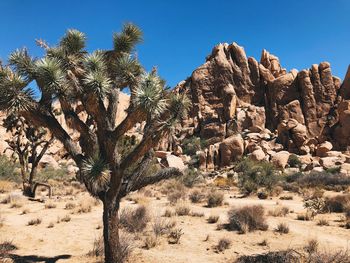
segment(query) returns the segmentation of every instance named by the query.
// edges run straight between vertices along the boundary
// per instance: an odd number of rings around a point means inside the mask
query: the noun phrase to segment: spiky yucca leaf
[[[107,69],[106,64],[104,57],[104,55],[102,51],[97,50],[97,51],[94,52],[90,54],[87,54],[84,58],[84,62],[85,68],[89,71],[98,71],[103,72]]]
[[[88,189],[91,194],[96,196],[99,192],[108,190],[110,179],[110,171],[107,163],[101,158],[97,155],[97,156],[92,157],[83,162],[82,168],[81,170],[83,177],[83,179]]]
[[[143,75],[139,84],[134,91],[133,97],[133,101],[134,105],[141,107],[147,114],[153,118],[157,117],[166,109],[167,103],[164,97],[164,91],[162,83],[160,79],[157,75],[148,73]]]
[[[32,80],[34,78],[35,70],[35,63],[34,59],[30,57],[27,51],[28,50],[24,48],[22,49],[18,49],[12,53],[11,54],[9,58],[9,64],[15,68],[16,72],[24,77],[28,81]]]
[[[55,58],[47,57],[46,57],[36,62],[36,73],[41,82],[44,84],[44,89],[53,93],[59,93],[64,91],[65,77],[65,76],[61,68],[61,65],[59,60]]]
[[[19,90],[11,88],[9,88],[5,91],[3,91],[1,96],[0,97],[0,109],[2,110],[6,110],[10,113],[13,113],[21,111],[28,111],[34,108],[34,102],[33,98],[34,94],[30,89],[24,90]]]
[[[85,47],[86,39],[86,38],[85,34],[77,30],[73,29],[69,29],[61,40],[60,43],[60,47],[61,47],[69,54],[73,54],[81,52]]]
[[[137,79],[141,74],[142,74],[143,70],[138,60],[132,56],[128,54],[124,54],[118,58],[115,62],[113,68],[114,66],[114,71],[115,73],[117,82],[120,83],[125,86],[132,86],[136,85]]]
[[[128,53],[132,52],[136,44],[142,41],[142,31],[136,26],[130,23],[126,24],[125,24],[121,33],[115,33],[113,36],[114,50],[118,52],[121,52]]]
[[[99,71],[90,71],[85,77],[83,81],[88,91],[91,91],[101,98],[105,97],[105,96],[110,90],[112,82],[111,81],[103,72]]]

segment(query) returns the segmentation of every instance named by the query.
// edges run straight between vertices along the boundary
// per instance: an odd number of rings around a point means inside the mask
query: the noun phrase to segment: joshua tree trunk
[[[121,254],[119,238],[119,219],[118,215],[119,207],[119,201],[113,202],[108,200],[103,201],[103,231],[104,243],[105,259],[105,263],[117,263],[121,262]]]

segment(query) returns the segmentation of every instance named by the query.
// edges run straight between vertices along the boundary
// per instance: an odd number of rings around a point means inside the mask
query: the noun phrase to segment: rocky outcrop
[[[192,99],[193,106],[185,125],[187,129],[191,126],[193,134],[207,140],[209,145],[227,141],[226,139],[238,134],[257,133],[263,132],[266,128],[277,137],[275,142],[282,145],[283,150],[301,155],[316,155],[316,151],[322,155],[324,142],[328,141],[335,150],[344,150],[350,143],[350,71],[350,67],[343,83],[336,77],[332,75],[330,63],[326,62],[312,65],[309,69],[298,71],[294,69],[288,72],[282,67],[278,58],[264,49],[259,62],[251,57],[247,57],[244,49],[233,42],[232,44],[218,44],[207,58],[205,63],[194,71],[190,77],[177,85],[174,92],[185,93]],[[255,147],[256,142],[247,140],[246,144],[245,153],[252,153],[252,159],[263,159],[262,146]],[[223,161],[222,165],[233,158],[232,154],[221,150],[220,157]],[[266,140],[264,145],[269,144]],[[267,152],[263,151],[266,156]]]

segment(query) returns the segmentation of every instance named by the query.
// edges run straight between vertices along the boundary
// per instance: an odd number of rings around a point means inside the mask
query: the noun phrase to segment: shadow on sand
[[[30,255],[22,256],[14,254],[11,254],[7,255],[7,257],[12,259],[14,263],[29,263],[40,262],[51,263],[55,263],[59,260],[62,260],[71,258],[71,255],[61,255],[53,257],[43,257],[34,255]]]

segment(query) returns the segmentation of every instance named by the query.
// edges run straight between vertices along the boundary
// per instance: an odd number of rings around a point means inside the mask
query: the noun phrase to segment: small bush
[[[0,263],[1,261],[2,256],[6,254],[11,251],[17,250],[18,248],[17,246],[13,244],[13,241],[7,240],[0,243]]]
[[[175,212],[169,209],[166,209],[163,215],[165,217],[171,217],[175,215]]]
[[[306,221],[312,221],[314,217],[314,215],[309,211],[306,212],[301,214],[298,214],[297,216],[297,220]]]
[[[54,223],[52,222],[51,221],[47,227],[48,228],[53,228],[54,227]]]
[[[329,224],[328,220],[324,219],[321,219],[317,221],[317,225],[320,226],[329,226]]]
[[[132,209],[128,207],[125,208],[121,210],[120,217],[120,223],[127,231],[132,232],[139,232],[143,231],[150,219],[146,206],[140,205],[136,208]]]
[[[94,243],[93,241],[93,246],[92,250],[90,250],[87,254],[88,256],[93,257],[102,257],[104,254],[104,245],[103,243],[104,241],[102,236],[98,238],[95,238]]]
[[[204,198],[205,197],[202,193],[202,192],[198,190],[194,190],[190,193],[189,198],[192,203],[197,203],[201,202]]]
[[[21,181],[21,178],[18,173],[15,172],[16,165],[12,162],[4,155],[0,155],[0,180],[8,181],[19,182]]]
[[[195,217],[204,217],[204,213],[203,212],[199,212],[191,211],[190,216]]]
[[[183,153],[190,156],[196,155],[196,152],[201,150],[205,148],[207,143],[206,142],[206,141],[198,137],[192,136],[194,137],[187,138],[182,142]]]
[[[282,196],[278,198],[281,200],[293,200],[293,196]]]
[[[65,209],[68,210],[74,209],[76,206],[76,204],[72,202],[69,202],[65,204]]]
[[[297,155],[293,154],[292,154],[289,156],[288,163],[290,167],[300,168],[302,164]]]
[[[320,213],[324,212],[325,208],[325,200],[322,198],[312,198],[314,199],[305,200],[304,203],[304,207],[314,216]]]
[[[216,247],[216,249],[220,252],[221,252],[227,249],[231,246],[231,242],[230,240],[226,238],[221,238],[223,239],[220,239]]]
[[[264,200],[268,198],[269,194],[267,191],[263,190],[259,191],[257,194],[258,198]]]
[[[57,207],[57,205],[56,204],[52,202],[49,202],[45,204],[45,209],[52,209]]]
[[[30,222],[29,220],[27,224],[28,226],[37,225],[41,224],[42,220],[41,218],[37,218],[35,219],[31,219]]]
[[[170,180],[164,184],[161,190],[162,193],[167,195],[167,198],[170,203],[170,204],[174,205],[175,204],[180,200],[185,200],[186,196],[186,188],[182,182],[174,180]]]
[[[238,172],[238,187],[240,188],[241,192],[248,195],[256,191],[260,188],[265,188],[267,192],[271,193],[278,182],[279,178],[277,171],[273,164],[264,161],[262,162],[255,162],[248,158],[247,158],[242,161],[235,166],[235,171]]]
[[[215,215],[212,215],[208,217],[207,221],[210,225],[211,224],[217,223],[220,217]]]
[[[310,239],[307,244],[304,248],[304,249],[308,254],[312,254],[317,252],[318,251],[319,243],[316,239]]]
[[[180,240],[180,239],[184,233],[183,234],[182,230],[183,229],[177,228],[175,229],[174,229],[169,233],[168,238],[168,243],[171,244],[179,244]]]
[[[224,194],[220,192],[216,191],[212,191],[207,194],[207,206],[211,208],[212,207],[214,207],[221,206],[223,202],[224,198]]]
[[[350,184],[350,177],[344,174],[340,174],[338,173],[334,174],[326,172],[312,172],[308,174],[302,174],[296,181],[299,185],[310,188],[311,187],[316,187],[323,188],[327,190],[332,190],[341,188],[341,189],[345,190]]]
[[[186,205],[178,205],[175,209],[175,213],[179,216],[185,216],[189,215],[191,211],[190,208]]]
[[[79,203],[79,205],[76,210],[77,213],[87,213],[91,212],[92,208],[92,200],[83,200],[83,201]]]
[[[63,219],[62,217],[60,221],[63,222],[67,222],[71,221],[71,217],[68,215],[64,216]]]
[[[184,175],[179,178],[182,183],[187,187],[192,187],[196,184],[200,183],[202,181],[200,175],[198,171],[192,168],[191,169],[187,169],[184,174]]]
[[[228,213],[229,222],[228,227],[232,230],[236,230],[242,233],[250,232],[252,231],[259,230],[266,231],[268,228],[264,214],[264,210],[263,206],[259,205],[255,205],[253,206],[246,206],[239,208],[232,208]]]
[[[346,194],[344,195],[337,195],[333,197],[327,197],[325,200],[325,206],[326,210],[330,212],[341,213],[345,212],[345,209],[350,206],[350,194]]]
[[[285,234],[289,233],[289,226],[285,223],[279,223],[276,228],[275,231],[281,234]]]
[[[156,246],[158,242],[157,236],[153,235],[150,235],[145,238],[144,244],[144,248],[146,249],[150,249],[156,247]]]
[[[289,208],[285,206],[279,206],[274,209],[275,210],[270,210],[268,214],[271,216],[278,217],[282,217],[286,216],[289,212]]]
[[[165,220],[161,218],[156,218],[152,226],[153,232],[156,236],[160,236],[165,235],[170,233],[171,229],[175,227],[176,223],[175,221],[171,221]]]

